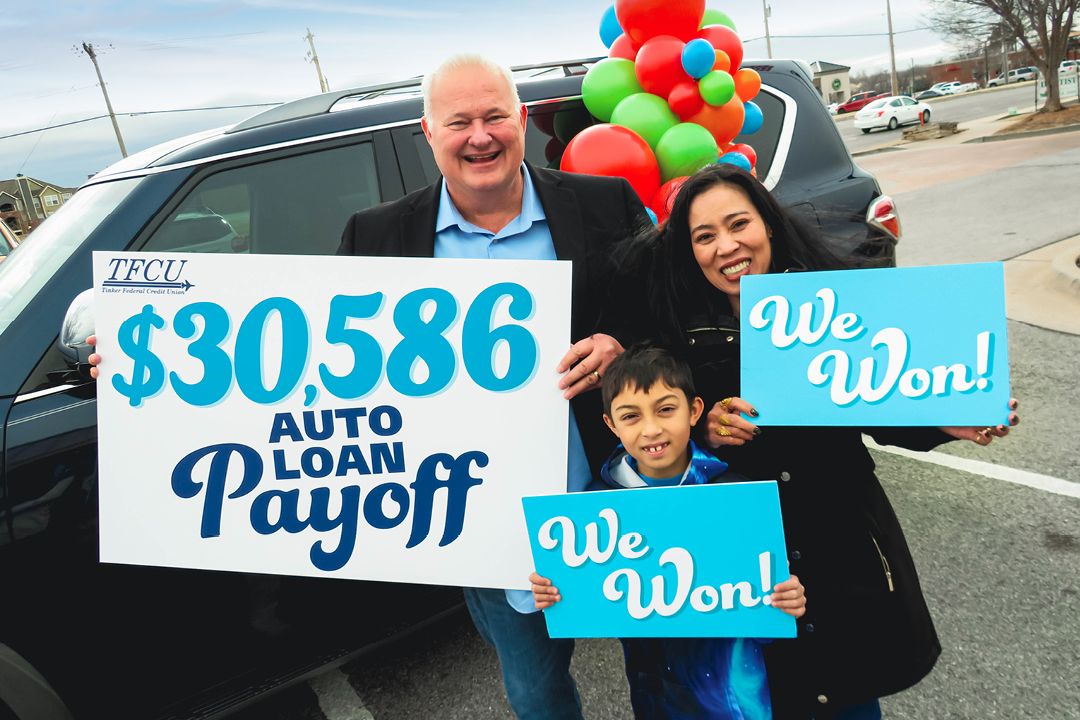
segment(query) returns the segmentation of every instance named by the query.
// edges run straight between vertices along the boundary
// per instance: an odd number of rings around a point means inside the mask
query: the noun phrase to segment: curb
[[[1007,315],[1010,319],[1046,329],[1080,336],[1080,265],[1080,236],[1073,236],[1005,261]]]
[[[990,135],[973,138],[962,143],[965,144],[987,142],[994,142],[1034,137],[1059,134],[1080,130],[1080,124],[1076,124],[1059,127],[1020,132],[1009,133],[1002,135]]]

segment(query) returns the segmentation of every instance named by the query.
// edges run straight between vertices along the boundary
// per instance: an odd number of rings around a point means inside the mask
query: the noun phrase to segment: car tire
[[[922,124],[928,124],[930,121],[931,114],[929,110],[924,110],[922,114]]]
[[[862,132],[865,134],[869,134],[871,130],[870,128],[862,128]]]
[[[897,118],[893,117],[889,119],[888,128],[890,130],[895,130],[898,126]]]

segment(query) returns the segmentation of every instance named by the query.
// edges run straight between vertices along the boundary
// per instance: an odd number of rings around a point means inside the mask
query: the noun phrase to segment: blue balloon
[[[694,79],[699,79],[712,70],[716,60],[715,50],[709,41],[702,38],[697,38],[687,43],[683,50],[681,58],[684,71]]]
[[[726,153],[719,158],[718,163],[724,163],[734,165],[749,173],[752,167],[750,161],[747,156],[738,152],[732,151]]]
[[[623,32],[616,15],[614,4],[605,11],[601,20],[600,29],[600,36],[605,47],[610,48],[613,43]]]
[[[654,225],[658,224],[658,217],[654,211],[646,206],[646,211],[648,215],[654,224]]]
[[[744,123],[739,134],[752,134],[757,132],[763,125],[763,115],[760,107],[753,102],[749,101],[744,103],[745,115]]]

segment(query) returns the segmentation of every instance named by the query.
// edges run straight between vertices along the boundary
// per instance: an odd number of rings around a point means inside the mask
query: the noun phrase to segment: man
[[[526,116],[509,71],[477,55],[451,57],[423,80],[424,112],[422,126],[444,180],[395,201],[356,214],[347,223],[338,254],[352,255],[573,260],[571,336],[578,338],[557,370],[566,373],[560,385],[572,399],[567,489],[582,490],[612,447],[602,417],[598,393],[582,391],[595,388],[606,367],[623,350],[613,338],[594,333],[608,275],[602,268],[609,246],[648,220],[643,207],[626,180],[567,174],[533,167],[523,161]],[[573,640],[551,640],[529,592],[466,588],[466,602],[479,632],[497,651],[510,704],[520,719],[581,719],[580,699],[569,671]]]

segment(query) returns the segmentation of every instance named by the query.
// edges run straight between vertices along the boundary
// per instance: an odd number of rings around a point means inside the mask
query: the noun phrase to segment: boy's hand
[[[771,605],[796,618],[800,617],[805,614],[806,600],[805,589],[796,575],[792,575],[789,579],[776,585],[773,589],[773,593],[771,597]]]
[[[749,403],[738,397],[731,397],[722,400],[714,405],[707,418],[707,443],[713,447],[718,447],[722,445],[733,446],[740,446],[748,442],[762,432],[756,425],[742,417],[742,413],[756,418],[758,413]]]
[[[585,391],[599,388],[600,381],[608,365],[625,350],[616,339],[608,335],[597,333],[574,343],[558,364],[556,371],[563,375],[558,384],[559,389],[564,390],[564,398],[570,399]]]
[[[101,363],[101,356],[96,353],[92,353],[87,359],[91,366],[90,371],[91,378],[96,380],[99,375],[99,370],[97,366]],[[86,339],[86,343],[92,346],[96,346],[96,335],[91,335]]]
[[[534,601],[538,609],[543,610],[553,605],[562,599],[559,594],[557,588],[553,587],[550,580],[539,575],[534,571],[529,578],[532,588]]]

